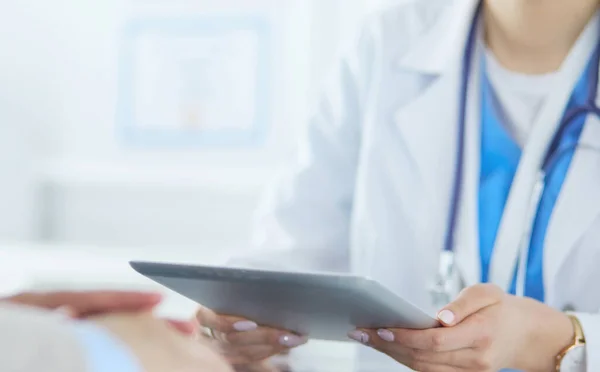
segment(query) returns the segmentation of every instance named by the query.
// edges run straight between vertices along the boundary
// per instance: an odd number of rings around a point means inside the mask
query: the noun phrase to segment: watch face
[[[580,345],[569,351],[564,357],[562,361],[560,366],[561,372],[572,372],[583,371],[587,370],[586,359],[586,350],[585,345]]]

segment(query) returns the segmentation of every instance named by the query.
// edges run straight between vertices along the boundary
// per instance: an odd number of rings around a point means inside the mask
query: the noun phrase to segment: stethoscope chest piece
[[[447,305],[457,297],[463,287],[459,271],[456,266],[455,261],[454,252],[443,250],[441,254],[438,271],[435,281],[431,287],[430,291],[432,302],[436,309],[440,309]]]

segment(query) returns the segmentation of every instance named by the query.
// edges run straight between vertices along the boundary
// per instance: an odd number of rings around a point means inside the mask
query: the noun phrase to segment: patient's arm
[[[0,371],[31,372],[45,371],[50,372],[75,372],[92,371],[87,366],[84,350],[77,337],[65,324],[61,317],[57,315],[19,306],[7,305],[0,305]]]
[[[148,313],[113,313],[91,318],[85,321],[75,321],[55,313],[42,311],[27,307],[4,304],[0,306],[0,371],[23,372],[122,372],[195,371],[230,372],[230,368],[221,357],[209,347],[184,335],[167,322],[156,318]]]

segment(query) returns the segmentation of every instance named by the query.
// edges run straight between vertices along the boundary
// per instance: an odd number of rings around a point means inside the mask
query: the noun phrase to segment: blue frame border
[[[117,113],[117,136],[121,143],[133,147],[156,148],[241,147],[259,147],[265,143],[271,123],[272,83],[271,69],[272,51],[272,31],[267,17],[258,15],[220,15],[216,16],[201,16],[189,18],[141,19],[130,21],[123,30],[119,62]],[[144,128],[136,125],[133,110],[134,95],[133,48],[136,38],[142,34],[155,32],[165,35],[211,34],[239,29],[252,30],[259,36],[256,88],[256,106],[254,124],[248,130],[228,129],[209,131],[156,129]]]

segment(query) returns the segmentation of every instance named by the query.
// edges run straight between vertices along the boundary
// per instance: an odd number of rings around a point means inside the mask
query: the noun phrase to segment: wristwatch
[[[582,326],[576,316],[569,314],[567,315],[572,322],[575,333],[572,343],[563,349],[556,357],[556,372],[586,371],[586,359],[585,348],[586,342]]]

